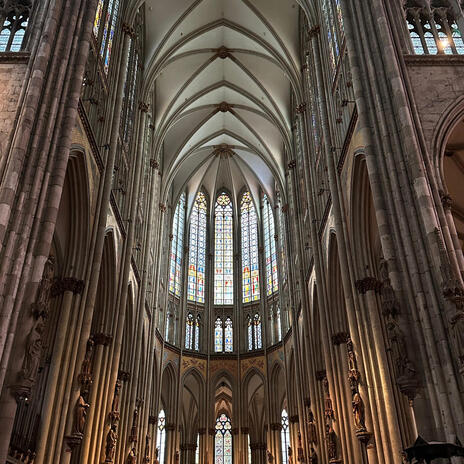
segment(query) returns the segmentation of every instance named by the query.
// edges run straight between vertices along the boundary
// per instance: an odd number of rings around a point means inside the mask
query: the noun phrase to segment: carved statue
[[[126,462],[128,463],[126,464],[136,464],[137,460],[136,455],[136,449],[134,448],[133,447],[130,451]]]
[[[145,443],[145,454],[143,462],[146,463],[150,463],[150,437],[147,433]]]
[[[291,446],[288,446],[287,453],[288,451],[288,464],[293,464],[293,452]]]
[[[268,449],[267,451],[267,460],[269,464],[272,464],[273,460],[273,456],[271,452]]]
[[[317,430],[313,414],[310,410],[309,417],[310,417],[310,421],[308,425],[308,438],[310,443],[313,444],[317,444],[318,443]]]
[[[114,394],[112,405],[112,412],[118,412],[119,410],[119,401],[121,385],[121,381],[119,380],[117,380],[115,385],[115,389]]]
[[[34,381],[39,366],[42,349],[42,337],[45,324],[41,315],[36,321],[31,329],[26,341],[26,350],[22,366],[20,373],[20,377],[24,380],[32,384]]]
[[[326,426],[327,434],[328,450],[328,454],[329,460],[333,460],[337,459],[337,453],[338,455],[337,446],[337,437],[335,432],[332,427],[328,424]]]
[[[314,448],[312,447],[311,446],[309,462],[311,464],[318,464],[318,457],[316,452]]]
[[[155,455],[154,464],[159,464],[159,458],[158,460],[159,453],[159,449],[157,448],[155,448]]]
[[[55,261],[54,257],[50,255],[44,267],[42,278],[39,285],[36,299],[32,306],[33,314],[38,318],[42,317],[46,318],[48,313],[49,305],[53,283],[54,270],[55,266]]]
[[[85,433],[84,432],[86,419],[87,411],[90,406],[84,399],[81,394],[76,402],[75,409],[75,414],[74,433],[81,434]]]
[[[178,463],[179,463],[180,458],[180,454],[178,450],[176,450],[175,455],[175,462]]]
[[[404,368],[404,361],[407,357],[407,349],[405,341],[404,335],[398,324],[394,319],[390,318],[390,319],[387,323],[387,332],[391,345],[393,357],[397,367],[398,375],[402,375]]]
[[[105,457],[105,462],[113,462],[113,461],[117,439],[117,424],[113,424],[108,432],[106,440]]]
[[[134,410],[133,416],[133,420],[131,429],[131,433],[129,439],[132,442],[137,442],[137,438],[138,418],[138,410],[137,406]]]
[[[91,373],[91,365],[92,357],[94,346],[94,340],[91,338],[89,338],[84,359],[82,363],[81,370],[81,374],[84,375],[90,375]]]
[[[365,408],[364,403],[360,394],[357,391],[353,396],[352,402],[352,406],[354,418],[355,426],[357,431],[366,431],[365,420]]]

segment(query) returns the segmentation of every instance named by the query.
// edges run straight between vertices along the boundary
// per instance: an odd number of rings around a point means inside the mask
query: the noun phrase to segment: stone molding
[[[81,294],[83,290],[85,285],[84,281],[75,278],[69,277],[64,278],[57,278],[54,283],[52,289],[52,296],[55,297],[61,295],[67,291],[71,291],[74,294]]]

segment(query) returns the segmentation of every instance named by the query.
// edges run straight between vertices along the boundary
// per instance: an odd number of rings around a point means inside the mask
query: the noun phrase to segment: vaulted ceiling
[[[284,186],[285,161],[291,149],[291,104],[292,92],[300,100],[299,6],[295,0],[146,0],[146,90],[154,92],[155,156],[162,161],[163,175],[163,196],[174,201],[186,188],[190,207],[199,188],[204,187],[213,199],[217,189],[226,188],[236,196],[245,188],[250,190],[256,200],[261,189],[273,199],[276,188]]]

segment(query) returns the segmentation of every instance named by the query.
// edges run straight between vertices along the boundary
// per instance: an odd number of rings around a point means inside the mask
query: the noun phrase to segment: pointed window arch
[[[215,352],[222,352],[223,350],[223,333],[222,320],[218,317],[215,322]]]
[[[273,211],[267,195],[263,195],[263,219],[264,239],[266,274],[266,279],[267,295],[269,296],[278,291],[278,281],[277,258],[275,238],[275,228]]]
[[[215,206],[215,262],[214,266],[215,270],[214,285],[214,304],[219,305],[229,305],[233,304],[233,215],[232,202],[228,194],[223,191],[218,196]]]
[[[224,342],[224,351],[227,352],[232,352],[233,350],[233,327],[232,318],[228,317],[225,322],[225,328],[224,335],[225,333]]]
[[[215,429],[216,430],[215,437],[215,464],[232,464],[233,456],[233,444],[231,428],[231,422],[229,417],[225,414],[221,414],[217,419]]]
[[[165,453],[166,431],[166,418],[165,413],[163,409],[159,412],[158,421],[158,425],[156,446],[158,450],[159,454],[159,463],[164,464]]]
[[[248,327],[248,347],[249,351],[263,348],[262,347],[262,328],[261,317],[257,312],[252,318],[249,314],[247,323]]]
[[[343,39],[343,29],[344,29],[341,9],[340,0],[322,0],[322,10],[325,21],[325,25],[328,43],[331,68],[335,72],[339,57]]]
[[[173,220],[171,249],[170,262],[169,291],[179,297],[181,296],[182,278],[182,267],[183,245],[183,240],[185,221],[185,210],[186,196],[183,192],[176,207]]]
[[[98,0],[96,15],[94,20],[93,31],[95,37],[100,47],[100,56],[103,61],[103,65],[105,73],[108,73],[116,25],[117,25],[120,2],[119,0]]]
[[[242,195],[241,204],[241,243],[242,265],[242,281],[243,303],[246,303],[259,300],[260,296],[259,283],[259,268],[258,245],[258,231],[257,216],[252,197],[248,190]]]
[[[1,2],[0,13],[0,22],[1,26],[0,31],[0,52],[17,52],[23,49],[23,41],[28,24],[32,6],[32,2],[29,0],[24,0],[20,1],[16,0],[10,0],[8,1]]]
[[[194,342],[194,347],[195,351],[199,351],[200,345],[199,340],[200,342],[200,325],[201,317],[202,316],[198,315],[197,316],[195,319],[195,323]]]
[[[189,313],[187,316],[186,321],[185,345],[185,348],[191,350],[193,349],[194,335],[194,323],[195,323],[193,314]]]
[[[205,302],[205,278],[206,256],[206,236],[207,214],[207,201],[204,192],[198,192],[192,211],[190,221],[189,250],[188,285],[187,296],[188,300],[202,304]]]
[[[281,417],[281,438],[282,460],[282,464],[288,464],[288,449],[290,445],[289,419],[286,409],[283,409]]]

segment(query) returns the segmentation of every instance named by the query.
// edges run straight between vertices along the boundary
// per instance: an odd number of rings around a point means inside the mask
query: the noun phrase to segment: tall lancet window
[[[166,431],[166,417],[163,409],[159,412],[158,421],[158,425],[156,445],[158,449],[159,453],[159,463],[164,464],[165,453]]]
[[[192,313],[188,313],[186,320],[185,345],[185,349],[199,351],[200,322],[200,317],[198,314],[195,318]]]
[[[108,73],[109,66],[113,43],[116,26],[118,18],[119,6],[119,0],[98,0],[97,9],[93,28],[93,32],[96,39],[100,44],[100,56],[103,60],[103,62],[105,73]]]
[[[30,13],[32,8],[31,0],[5,0],[0,3],[0,52],[19,52],[23,47],[23,41],[26,29],[28,25]]]
[[[215,322],[215,331],[214,335],[215,339],[214,345],[215,343],[215,352],[222,352],[223,350],[223,333],[222,320],[218,317]]]
[[[194,317],[190,312],[187,316],[186,323],[185,344],[185,348],[191,350],[193,349],[194,337],[194,323],[195,325]]]
[[[259,300],[260,296],[259,285],[259,270],[258,247],[258,238],[257,215],[250,192],[245,192],[242,197],[241,202],[241,241],[242,263],[242,281],[243,303],[246,303]]]
[[[217,198],[215,209],[215,261],[214,300],[214,304],[219,305],[229,305],[233,304],[233,219],[232,202],[227,193],[223,192]]]
[[[249,351],[263,348],[262,347],[262,327],[260,314],[256,313],[253,317],[248,316],[248,347]]]
[[[181,292],[182,266],[183,244],[183,239],[185,220],[185,206],[186,198],[185,193],[182,193],[175,210],[173,221],[170,263],[169,291],[180,298]]]
[[[290,445],[289,420],[287,411],[283,408],[281,419],[281,438],[282,460],[282,464],[288,464],[288,449]]]
[[[340,53],[342,28],[343,27],[340,4],[339,0],[322,0],[322,6],[323,14],[325,21],[325,25],[328,43],[330,63],[334,72],[336,67]]]
[[[203,192],[199,192],[197,196],[192,210],[190,222],[189,251],[188,286],[188,300],[203,304],[205,301],[205,270],[206,248],[207,201]]]
[[[226,414],[221,414],[217,419],[215,429],[216,429],[215,438],[215,464],[232,464],[233,454],[233,448],[231,428],[231,422],[229,418]]]
[[[267,196],[265,194],[263,200],[263,218],[264,240],[266,272],[266,279],[267,295],[269,296],[278,291],[278,275],[277,264],[276,243],[274,217],[271,205]]]
[[[231,318],[228,317],[225,322],[225,328],[224,335],[225,333],[224,342],[224,351],[227,352],[232,352],[233,350],[233,324]]]

